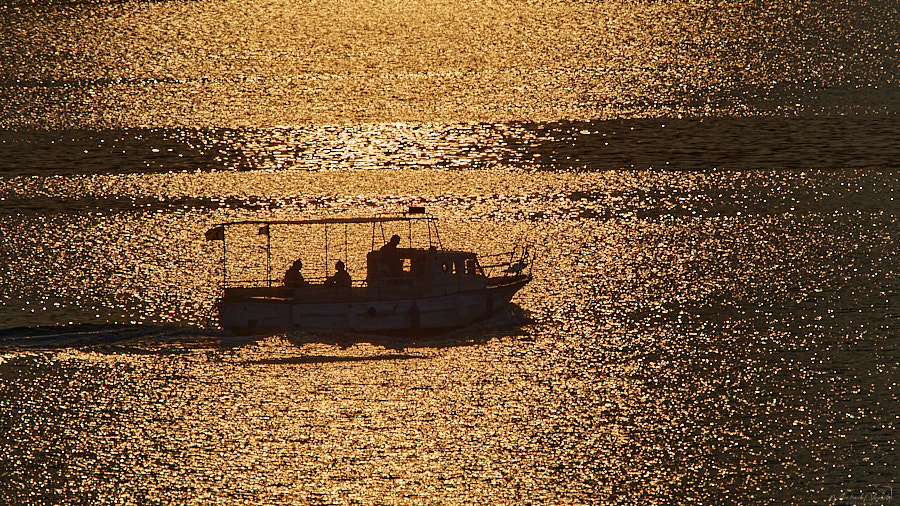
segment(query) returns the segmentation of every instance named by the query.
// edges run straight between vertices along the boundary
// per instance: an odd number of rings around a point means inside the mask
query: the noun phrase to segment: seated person
[[[287,287],[299,287],[306,286],[307,284],[303,277],[301,272],[302,266],[302,261],[298,258],[286,272],[284,278],[284,285]]]
[[[340,260],[335,263],[336,272],[326,280],[325,286],[339,288],[351,288],[352,284],[352,280],[350,275],[345,269],[345,264]]]

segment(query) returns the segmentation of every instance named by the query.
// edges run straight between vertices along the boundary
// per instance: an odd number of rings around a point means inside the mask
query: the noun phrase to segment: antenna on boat
[[[428,235],[428,241],[430,246],[432,243],[432,228],[433,228],[438,247],[443,251],[443,248],[437,227],[435,223],[436,219],[427,213],[425,206],[409,206],[405,215],[410,215],[419,214],[424,215],[424,219],[426,220],[426,227]],[[410,225],[410,241],[412,236],[411,227],[411,222]]]

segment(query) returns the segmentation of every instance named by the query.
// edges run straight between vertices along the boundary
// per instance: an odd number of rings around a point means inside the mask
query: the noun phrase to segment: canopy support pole
[[[226,248],[227,240],[226,242],[225,232],[226,228],[223,224],[222,229],[222,241],[223,245],[222,252],[222,257],[223,279],[223,289],[227,287],[227,261]]]

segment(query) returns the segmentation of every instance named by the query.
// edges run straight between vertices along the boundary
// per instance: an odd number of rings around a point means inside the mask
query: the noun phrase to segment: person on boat
[[[351,288],[352,284],[352,279],[348,272],[346,271],[344,261],[338,260],[335,265],[336,272],[326,280],[326,286],[337,288]]]
[[[380,260],[388,277],[398,277],[402,275],[402,261],[399,255],[397,248],[401,240],[400,236],[395,234],[390,238],[389,242],[380,248]]]
[[[307,284],[301,272],[302,266],[302,261],[298,258],[285,273],[284,280],[284,285],[288,287],[299,287],[304,286]]]

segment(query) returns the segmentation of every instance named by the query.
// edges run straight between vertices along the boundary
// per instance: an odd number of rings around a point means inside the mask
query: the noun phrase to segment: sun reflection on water
[[[660,504],[677,495],[700,501],[807,497],[840,483],[842,445],[820,446],[865,429],[870,445],[853,454],[881,466],[851,465],[849,473],[890,474],[890,397],[896,382],[889,338],[898,309],[892,299],[897,213],[890,213],[895,175],[872,171],[714,171],[706,172],[525,170],[509,167],[502,170],[369,169],[365,170],[89,175],[70,178],[87,212],[7,214],[2,225],[16,237],[15,256],[4,251],[3,292],[22,296],[23,308],[5,306],[4,316],[47,312],[49,320],[78,322],[70,328],[6,330],[0,401],[9,442],[0,460],[12,484],[7,497],[26,498],[29,490],[50,499],[128,497],[149,502],[173,500],[216,502],[478,502],[486,496],[508,504],[531,500],[571,502],[637,497]],[[517,294],[512,314],[433,339],[285,334],[241,340],[207,329],[204,315],[217,295],[219,245],[201,240],[209,224],[242,217],[326,216],[368,209],[393,210],[424,202],[444,222],[443,238],[461,248],[487,252],[521,236],[539,245],[536,281]],[[164,196],[147,210],[129,203],[108,211],[94,207],[107,195]],[[806,489],[788,493],[769,486],[781,476],[814,471],[822,477]],[[221,206],[183,197],[232,194]],[[834,415],[862,408],[867,422]],[[46,198],[66,195],[62,186],[45,188]],[[29,205],[25,191],[10,199],[16,206]],[[8,179],[9,189],[40,179]],[[289,199],[303,194],[314,206]],[[123,326],[88,325],[109,320]]]
[[[82,127],[269,127],[310,124],[509,122],[671,117],[880,114],[896,112],[896,26],[886,21],[897,15],[887,2],[860,6],[842,1],[722,5],[712,2],[385,2],[349,1],[328,5],[316,2],[218,0],[205,2],[51,2],[46,5],[13,4],[0,8],[0,22],[12,35],[0,43],[4,55],[2,126],[51,128]]]
[[[546,1],[289,2],[284,0],[128,1],[9,1],[0,4],[0,320],[0,503],[430,503],[806,503],[896,478],[897,303],[897,69],[898,12],[891,2],[568,2]],[[535,281],[517,294],[514,307],[485,323],[439,336],[267,335],[246,339],[223,335],[210,317],[219,290],[221,245],[202,240],[209,226],[231,220],[345,216],[399,211],[423,205],[442,222],[442,238],[457,248],[491,254],[524,237],[538,246]],[[318,237],[296,238],[276,228],[271,235],[286,248],[273,257],[276,274],[301,253],[313,275],[334,259],[313,256]],[[250,231],[256,253],[240,260],[259,273],[261,238]]]

